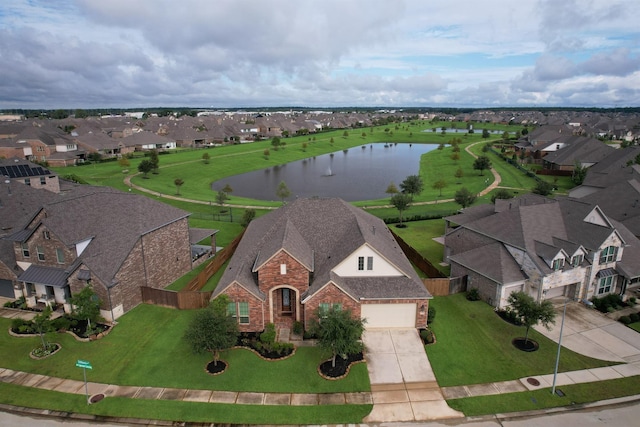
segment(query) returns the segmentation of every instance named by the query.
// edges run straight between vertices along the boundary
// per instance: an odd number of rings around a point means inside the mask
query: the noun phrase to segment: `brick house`
[[[331,307],[348,308],[356,316],[366,319],[368,327],[425,327],[430,295],[383,221],[339,199],[324,199],[314,198],[297,200],[251,222],[211,298],[225,294],[231,299],[229,310],[237,319],[241,331],[252,332],[262,331],[267,323],[274,323],[277,328],[291,327],[296,320],[306,328],[318,309],[325,310]]]
[[[189,213],[146,197],[102,187],[78,186],[64,194],[56,195],[47,191],[16,184],[10,194],[0,194],[0,206],[21,206],[30,201],[30,210],[23,218],[20,225],[13,224],[10,233],[1,237],[3,244],[0,248],[7,249],[6,242],[10,242],[12,254],[1,253],[5,269],[0,269],[1,280],[13,283],[15,299],[23,295],[30,306],[45,304],[62,306],[66,311],[70,310],[68,298],[90,284],[100,298],[102,315],[106,320],[114,320],[142,302],[140,286],[163,288],[192,269],[193,258],[188,221]]]
[[[495,205],[480,205],[465,209],[460,214],[446,217],[445,260],[451,263],[451,277],[467,277],[467,288],[477,288],[483,300],[498,308],[506,307],[509,294],[515,291],[524,291],[539,301],[556,297],[587,300],[595,296],[599,297],[612,293],[624,294],[627,289],[640,286],[640,241],[623,225],[606,216],[598,206],[567,198],[550,199],[532,194],[513,199],[496,201]]]

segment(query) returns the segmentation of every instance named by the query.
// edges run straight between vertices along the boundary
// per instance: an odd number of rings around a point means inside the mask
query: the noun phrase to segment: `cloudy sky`
[[[0,5],[0,108],[75,108],[175,106],[210,107],[307,106],[311,107],[378,106],[490,107],[495,106],[640,106],[640,4],[635,0],[199,0],[1,0]]]

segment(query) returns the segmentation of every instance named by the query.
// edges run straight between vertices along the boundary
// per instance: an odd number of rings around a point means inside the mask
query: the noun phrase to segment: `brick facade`
[[[360,304],[344,292],[333,283],[330,283],[316,293],[308,300],[304,303],[304,325],[305,329],[309,327],[311,320],[316,317],[316,311],[320,304],[327,303],[332,304],[341,304],[342,309],[347,309],[351,311],[354,317],[360,318],[361,316]]]
[[[261,300],[247,290],[235,283],[225,289],[224,294],[228,296],[230,301],[235,303],[242,302],[248,302],[249,308],[249,324],[239,324],[239,328],[240,332],[251,332],[264,330],[267,322],[268,324],[268,315],[266,312],[266,306],[265,302]]]

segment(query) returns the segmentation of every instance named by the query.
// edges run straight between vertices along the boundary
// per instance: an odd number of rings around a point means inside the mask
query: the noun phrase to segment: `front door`
[[[290,289],[284,288],[282,289],[281,290],[281,312],[283,316],[291,316],[293,311],[292,309],[292,305],[291,298],[292,297]]]

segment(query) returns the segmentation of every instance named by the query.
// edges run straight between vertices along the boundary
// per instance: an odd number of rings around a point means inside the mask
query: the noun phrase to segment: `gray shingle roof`
[[[521,271],[520,267],[503,244],[497,242],[459,254],[451,256],[450,260],[476,272],[500,284],[507,284],[522,281],[528,277]]]
[[[222,277],[213,295],[214,298],[235,281],[257,296],[263,298],[251,268],[259,266],[281,249],[285,250],[314,272],[313,279],[305,296],[311,295],[332,280],[355,298],[374,298],[407,297],[426,298],[430,296],[383,221],[339,199],[299,199],[283,207],[252,221]],[[404,274],[401,278],[377,278],[359,279],[338,277],[332,270],[348,256],[364,244],[369,245]]]

